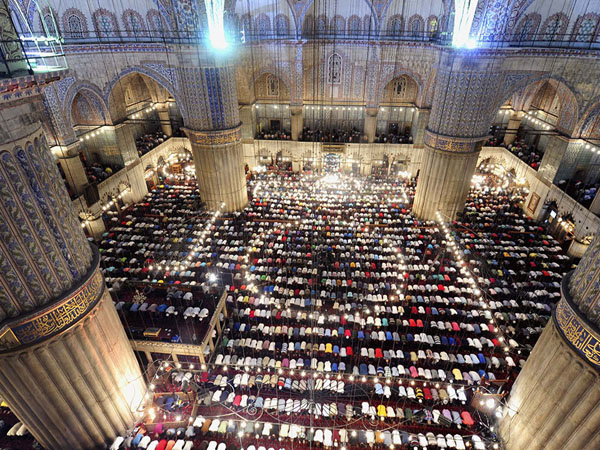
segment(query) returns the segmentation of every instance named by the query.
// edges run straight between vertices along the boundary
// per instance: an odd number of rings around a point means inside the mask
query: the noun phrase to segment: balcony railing
[[[417,32],[384,30],[380,31],[314,31],[298,33],[292,32],[260,32],[252,30],[238,33],[229,33],[229,41],[243,45],[266,41],[307,40],[321,41],[326,40],[353,40],[385,42],[416,42],[431,43],[442,46],[452,46],[452,33],[442,32]],[[201,31],[136,31],[116,30],[118,31],[67,32],[63,32],[63,44],[124,44],[128,43],[165,44],[185,44],[189,45],[204,43],[206,38]],[[484,48],[505,48],[524,47],[590,50],[588,49],[600,49],[600,36],[593,37],[584,35],[539,33],[527,35],[518,35],[512,34],[481,36],[477,37],[477,46]]]
[[[0,40],[0,77],[4,78],[8,78],[62,70],[66,69],[67,65],[61,42],[59,39],[48,37],[44,35],[29,35],[15,39],[8,39]]]

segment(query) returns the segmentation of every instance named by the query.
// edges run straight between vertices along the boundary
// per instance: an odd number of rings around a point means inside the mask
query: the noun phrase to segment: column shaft
[[[424,109],[417,109],[413,123],[411,127],[411,135],[413,139],[413,147],[417,148],[424,146],[425,132],[429,119],[430,115],[430,110]]]
[[[0,127],[0,187],[0,395],[37,440],[47,449],[100,449],[135,423],[134,413],[141,404],[145,390],[144,381],[99,269],[99,253],[89,245],[77,218],[54,159],[51,155],[41,125],[39,98],[32,97],[27,100],[3,105],[3,121]]]
[[[450,140],[444,139],[444,144],[440,145],[441,141],[429,133],[422,156],[422,160],[413,209],[414,213],[423,220],[435,220],[437,210],[441,213],[444,220],[450,221],[455,219],[457,213],[462,212],[469,191],[471,178],[475,169],[482,142],[478,141]]]
[[[364,124],[364,133],[366,137],[368,143],[373,143],[376,137],[377,123],[377,119],[379,108],[366,108],[366,112]]]
[[[561,136],[556,135],[549,138],[547,146],[539,166],[538,173],[549,181],[552,182],[559,178],[559,169],[564,156],[569,148],[572,146],[577,146],[577,143]]]
[[[83,191],[88,182],[87,176],[81,160],[78,153],[72,156],[59,157],[58,162],[60,165],[65,176],[66,181],[71,189],[76,195],[80,195]]]
[[[183,95],[191,101],[186,103],[187,108],[186,127],[185,132],[190,140],[195,164],[197,183],[201,198],[209,209],[217,209],[224,203],[225,211],[234,211],[243,209],[247,203],[247,195],[244,165],[244,151],[241,142],[241,126],[237,93],[235,64],[231,61],[215,58],[210,62],[202,61],[203,67],[179,67],[177,76],[182,77]]]
[[[517,136],[519,127],[524,116],[524,111],[514,111],[511,112],[505,135],[503,141],[505,145],[509,145],[513,143]]]
[[[422,160],[413,209],[418,218],[425,220],[433,220],[437,209],[443,214],[445,220],[453,220],[458,212],[463,210],[478,156],[482,143],[486,138],[501,100],[501,87],[503,80],[502,59],[491,59],[479,54],[450,49],[441,51],[433,102],[425,136],[425,147],[422,153]]]
[[[172,131],[172,127],[170,119],[169,108],[169,103],[167,102],[157,104],[157,111],[159,119],[162,132],[168,137],[171,137],[173,133]]]
[[[290,106],[291,122],[291,138],[293,141],[297,141],[303,129],[303,106]]]
[[[135,420],[134,413],[141,403],[146,389],[139,368],[108,293],[100,282],[101,298],[88,314],[71,328],[38,345],[2,354],[0,369],[0,389],[10,408],[30,429],[38,441],[47,449],[90,449],[104,446],[116,436],[127,430]]]
[[[500,433],[508,450],[519,449],[548,449],[555,450],[593,448],[598,439],[598,427],[600,423],[600,334],[598,314],[599,295],[596,288],[600,275],[598,255],[600,251],[600,236],[592,243],[575,271],[563,278],[561,289],[561,299],[557,305],[552,317],[539,339],[512,389],[507,407],[501,420]]]
[[[254,114],[254,108],[250,105],[241,105],[239,112],[242,125],[241,126],[241,139],[244,141],[252,141],[255,135]]]
[[[230,212],[240,210],[245,207],[248,201],[245,175],[244,170],[244,157],[243,146],[239,139],[239,128],[226,132],[202,133],[186,130],[191,142],[192,152],[196,169],[197,184],[201,199],[205,202],[208,209],[213,210],[221,208],[222,203],[226,203],[222,210]],[[220,145],[216,142],[225,142]]]

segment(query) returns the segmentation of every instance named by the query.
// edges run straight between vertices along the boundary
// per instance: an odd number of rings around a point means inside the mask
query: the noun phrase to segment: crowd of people
[[[562,179],[555,183],[560,189],[564,191],[584,207],[589,208],[600,186],[599,182],[586,183],[582,180],[572,179],[567,180]],[[501,146],[506,148],[526,163],[536,170],[538,170],[544,154],[535,147],[527,145],[524,140],[517,140],[508,146],[504,144],[502,138],[492,137],[486,143],[486,145],[493,146]]]
[[[92,163],[88,163],[87,160],[84,160],[84,166],[87,178],[90,184],[99,183],[107,179],[119,170],[119,168],[112,166],[108,164],[101,164],[96,162]]]
[[[324,176],[288,173],[268,173],[254,176],[249,185],[251,202],[244,211],[228,215],[194,211],[195,191],[167,186],[156,189],[142,205],[135,206],[118,231],[110,230],[101,245],[104,271],[121,311],[131,295],[122,287],[130,282],[169,286],[165,296],[181,295],[181,303],[157,300],[178,312],[178,327],[185,327],[186,295],[198,288],[203,299],[215,287],[226,292],[227,318],[223,317],[223,336],[206,365],[186,364],[172,372],[158,370],[151,416],[114,448],[269,448],[308,447],[387,448],[391,445],[434,448],[491,448],[497,441],[493,419],[502,409],[502,399],[520,370],[560,295],[559,281],[570,264],[555,241],[519,211],[520,194],[494,188],[494,177],[486,173],[486,183],[472,191],[463,216],[453,223],[416,221],[410,211],[416,181],[406,178],[353,178],[331,173]],[[186,402],[196,403],[195,415],[190,417]],[[127,323],[141,311],[129,307]]]
[[[99,242],[105,276],[123,323],[132,339],[147,339],[199,345],[206,333],[209,311],[214,311],[219,295],[199,273],[205,271],[207,264],[199,262],[185,271],[175,271],[176,264],[173,258],[184,259],[188,254],[185,247],[198,236],[197,229],[209,219],[209,213],[197,214],[199,204],[195,192],[195,187],[166,185],[149,193],[145,201],[130,208],[122,218],[115,218],[113,227],[103,235]],[[168,270],[160,280],[149,277],[154,267],[169,266],[173,266],[174,272]],[[203,282],[195,283],[198,275]]]
[[[138,153],[140,157],[153,149],[169,138],[161,131],[155,131],[157,132],[149,133],[145,134],[136,139],[135,143]]]
[[[512,153],[531,167],[537,171],[539,168],[543,156],[543,152],[539,151],[537,147],[528,145],[523,139],[517,139],[512,143],[508,145],[504,144],[503,137],[492,137],[484,144],[487,146],[499,146],[507,148]]]
[[[374,142],[377,143],[404,144],[412,144],[413,140],[409,132],[402,133],[398,132],[399,133],[385,133],[377,134]]]
[[[537,171],[539,168],[543,155],[535,146],[530,146],[525,143],[524,140],[516,140],[515,142],[506,146],[507,149],[517,156],[531,167]]]
[[[333,129],[331,130],[327,129],[323,131],[319,130],[313,130],[308,127],[304,127],[298,139],[300,141],[335,143],[360,143],[362,140],[362,133],[357,128],[353,127],[350,129]]]
[[[580,180],[569,180],[561,179],[555,184],[561,189],[583,206],[589,208],[595,197],[597,192],[600,187],[600,183],[585,183]]]
[[[291,132],[284,130],[274,130],[270,129],[268,130],[261,130],[257,131],[255,138],[263,140],[291,140]]]

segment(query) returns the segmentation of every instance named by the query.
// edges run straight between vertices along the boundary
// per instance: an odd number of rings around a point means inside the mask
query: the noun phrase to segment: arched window
[[[317,18],[317,22],[316,29],[317,34],[322,35],[327,33],[327,24],[328,20],[326,16],[322,15]]]
[[[361,26],[361,20],[359,17],[354,15],[355,16],[351,16],[348,20],[348,33],[349,35],[353,35],[355,36],[360,34]]]
[[[340,35],[344,34],[345,25],[345,21],[343,17],[339,16],[335,16],[332,21],[332,32],[336,35]]]
[[[113,31],[112,23],[109,17],[104,15],[99,15],[97,19],[100,31],[107,33]]]
[[[71,38],[83,38],[84,34],[83,25],[81,19],[78,15],[73,14],[67,17],[67,24],[68,28],[67,30]]]
[[[123,21],[125,25],[125,28],[128,34],[134,36],[132,35],[140,34],[144,29],[142,17],[137,13],[133,11],[126,11],[123,15]]]
[[[410,33],[412,37],[421,37],[422,33],[424,29],[424,22],[421,16],[415,15],[410,18],[409,22],[409,26],[408,28]]]
[[[527,39],[531,32],[533,25],[533,21],[530,17],[526,17],[523,24],[518,37],[519,40],[523,40]]]
[[[147,20],[150,30],[162,33],[165,29],[165,25],[161,16],[159,12],[155,10],[150,10],[147,15]]]
[[[51,13],[50,14],[49,12],[45,14],[43,18],[45,26],[46,29],[49,34],[54,36],[58,35],[55,22],[53,17]]]
[[[580,19],[575,36],[575,41],[580,42],[591,42],[596,34],[596,30],[598,25],[598,19],[592,16],[590,17],[584,17],[582,20]]]
[[[101,8],[93,13],[93,18],[95,27],[100,36],[109,37],[116,35],[117,29],[117,23],[116,18],[113,13],[103,8]]]
[[[283,15],[278,15],[276,18],[276,32],[278,36],[287,36],[289,33],[289,22],[287,17]]]
[[[440,21],[440,31],[443,32],[448,32],[449,18],[447,15],[443,15]]]
[[[520,22],[518,26],[515,34],[514,39],[519,41],[531,39],[533,38],[537,31],[541,20],[541,16],[535,12],[524,17]]]
[[[308,37],[312,36],[314,32],[314,25],[315,27],[314,17],[310,14],[308,14],[304,19],[302,32],[303,36]]]
[[[274,97],[278,97],[279,95],[279,78],[273,75],[268,75],[266,80],[267,88],[267,96]]]
[[[259,36],[262,37],[268,37],[271,33],[271,25],[270,20],[268,16],[264,14],[262,14],[257,18],[256,23],[256,27],[258,31]]]
[[[342,59],[340,55],[335,53],[329,57],[328,62],[328,84],[340,84],[342,77]]]
[[[252,27],[252,23],[251,18],[249,14],[246,14],[242,16],[242,22],[241,20],[242,25],[242,29],[246,35],[250,35]]]
[[[396,97],[401,97],[401,98],[405,97],[407,89],[407,81],[406,77],[403,76],[398,78],[394,81],[393,88],[393,95]]]
[[[391,17],[388,22],[388,33],[395,37],[399,37],[402,35],[403,29],[403,20],[402,16],[396,15],[392,17]]]
[[[558,13],[548,18],[542,31],[543,38],[547,40],[562,40],[567,26],[567,18],[560,13]]]

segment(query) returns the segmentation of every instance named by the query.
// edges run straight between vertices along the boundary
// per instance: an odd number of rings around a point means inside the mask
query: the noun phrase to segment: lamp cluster
[[[552,128],[548,123],[536,117],[531,113],[526,113],[524,119],[524,120],[528,121],[533,124],[540,126],[542,129],[549,130]]]
[[[150,106],[133,114],[129,116],[129,119],[137,119],[141,117],[144,113],[149,113],[157,109],[157,105],[153,102]]]

